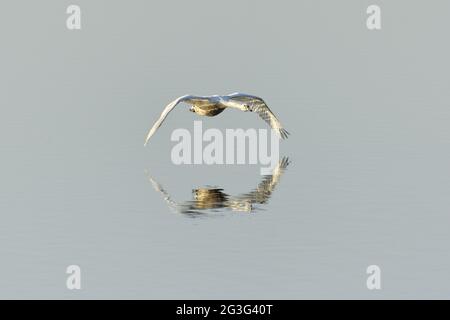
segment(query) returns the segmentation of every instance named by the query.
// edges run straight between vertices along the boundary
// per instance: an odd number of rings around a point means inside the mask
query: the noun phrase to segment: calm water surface
[[[242,24],[255,9],[254,4],[197,2],[181,3],[178,12],[164,2],[150,5],[139,0],[115,5],[105,1],[81,2],[84,20],[81,32],[69,32],[64,25],[66,5],[48,1],[30,4],[25,12],[18,2],[10,2],[0,18],[2,33],[0,119],[1,152],[0,213],[0,298],[384,298],[448,298],[449,289],[450,160],[449,45],[437,35],[448,28],[448,3],[414,5],[405,1],[383,4],[383,30],[371,34],[364,26],[366,5],[354,0],[344,4],[315,2],[257,3],[258,19]],[[292,135],[279,146],[283,160],[276,174],[261,176],[257,165],[207,166],[176,166],[170,161],[171,131],[177,128],[192,129],[196,116],[182,107],[174,111],[146,149],[143,145],[144,136],[167,102],[183,94],[223,94],[239,91],[262,95]],[[265,123],[252,114],[228,110],[217,117],[204,120],[204,128],[266,128]],[[82,291],[68,291],[65,286],[67,265],[78,264],[82,270]],[[382,291],[374,292],[366,289],[366,266],[377,264],[382,270]],[[233,39],[230,49],[214,50],[217,39]],[[203,20],[185,19],[186,15],[203,12]],[[404,9],[407,5],[411,18],[405,19]],[[219,18],[231,23],[216,23]]]

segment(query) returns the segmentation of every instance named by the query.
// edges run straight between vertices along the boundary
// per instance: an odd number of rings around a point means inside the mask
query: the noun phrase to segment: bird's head
[[[189,109],[189,111],[195,113],[195,110],[194,106],[191,106]]]
[[[243,104],[242,107],[242,111],[246,112],[249,111],[250,111],[250,106],[247,104]]]

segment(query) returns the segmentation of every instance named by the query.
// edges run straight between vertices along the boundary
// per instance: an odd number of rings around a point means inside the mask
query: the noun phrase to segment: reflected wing
[[[261,97],[254,96],[241,93],[233,93],[227,96],[233,100],[246,103],[249,107],[251,111],[257,113],[271,128],[275,130],[282,139],[286,139],[289,134],[283,127],[280,122],[273,113]]]
[[[175,202],[162,186],[156,181],[154,180],[147,170],[145,172],[149,181],[151,182],[153,187],[156,191],[162,195],[169,208],[170,208],[175,211],[178,211],[180,206],[177,202]]]
[[[179,103],[184,102],[193,98],[195,97],[187,95],[186,95],[181,97],[180,97],[168,104],[165,108],[161,114],[159,119],[158,119],[150,130],[147,136],[145,141],[144,146],[146,145],[153,134],[154,134],[164,121],[167,116]]]
[[[164,200],[169,208],[171,210],[176,213],[182,213],[187,215],[193,218],[197,217],[202,214],[201,209],[205,209],[198,205],[198,200],[194,201],[187,201],[179,203],[173,200],[169,193],[155,180],[152,177],[146,169],[145,173],[148,179],[151,183],[154,189],[163,196]],[[206,208],[207,209],[210,207]]]
[[[274,169],[272,175],[264,176],[263,180],[259,184],[256,189],[246,194],[234,198],[236,199],[249,201],[252,203],[257,203],[262,204],[267,202],[271,196],[272,193],[275,189],[280,180],[280,179],[290,162],[288,158],[284,157],[278,164]]]

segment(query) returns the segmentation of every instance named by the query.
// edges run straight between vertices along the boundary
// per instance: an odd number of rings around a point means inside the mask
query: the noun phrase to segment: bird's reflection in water
[[[223,189],[214,187],[205,187],[192,190],[193,196],[193,200],[181,202],[177,202],[173,200],[166,190],[146,172],[148,179],[152,184],[154,189],[161,194],[169,207],[174,211],[195,217],[213,211],[231,210],[237,212],[245,212],[249,213],[258,209],[255,205],[267,203],[290,162],[288,158],[284,157],[273,170],[271,175],[263,176],[262,180],[255,189],[247,193],[235,196],[225,193]]]

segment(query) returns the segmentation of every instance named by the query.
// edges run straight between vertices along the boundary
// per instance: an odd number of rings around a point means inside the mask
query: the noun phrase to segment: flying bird
[[[145,141],[145,145],[165,120],[167,116],[178,104],[183,103],[190,105],[190,111],[202,116],[214,117],[224,111],[227,108],[234,108],[246,112],[248,111],[257,113],[272,129],[276,131],[280,138],[285,139],[287,138],[289,134],[283,127],[280,122],[269,108],[262,98],[256,96],[240,93],[233,93],[225,96],[214,95],[210,96],[203,96],[185,95],[176,99],[167,105],[161,114],[160,118],[156,122],[150,130]]]

